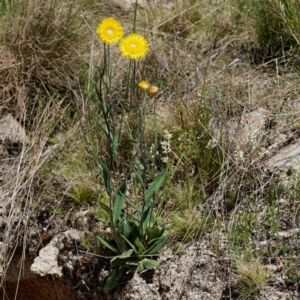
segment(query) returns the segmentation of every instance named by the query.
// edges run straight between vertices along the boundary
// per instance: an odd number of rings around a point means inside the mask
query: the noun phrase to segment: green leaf
[[[143,252],[143,255],[149,255],[158,253],[158,252],[167,242],[167,237],[165,236],[163,236],[157,240],[152,246]]]
[[[152,213],[151,215],[150,222],[149,223],[149,227],[152,227],[157,225],[157,222],[154,216],[153,215]],[[153,203],[152,202],[152,207],[154,207]]]
[[[147,204],[148,201],[148,204],[145,205],[149,206],[150,204],[150,199],[153,194],[153,193],[157,192],[160,187],[164,181],[165,178],[167,173],[167,169],[166,169],[157,176],[154,181],[146,191],[145,194],[145,198]]]
[[[110,196],[111,191],[111,187],[110,178],[111,173],[108,167],[107,166],[105,159],[100,159],[99,162],[91,155],[87,152],[86,151],[87,156],[97,165],[100,170],[101,170],[105,185],[106,190]]]
[[[124,194],[126,190],[126,183],[124,182],[121,186],[117,195],[115,195],[114,200],[112,213],[112,217],[113,225],[116,226],[122,210],[124,202],[125,202],[125,198]]]
[[[139,238],[141,240],[142,238],[140,230],[140,222],[139,220],[136,222],[131,222],[131,231],[129,236],[127,237],[130,242],[132,241],[134,242],[136,238]]]
[[[137,166],[138,166],[141,171],[143,171],[144,170],[144,166],[143,165],[137,157],[135,157],[135,161]]]
[[[161,229],[161,230],[157,227],[156,227],[152,229],[148,227],[146,232],[147,234],[147,240],[149,245],[153,240],[157,240],[159,238],[163,236],[165,229],[166,228]]]
[[[156,267],[159,266],[159,262],[158,261],[146,258],[143,259],[143,260],[139,262],[137,271],[139,272],[139,273]]]
[[[127,198],[126,199],[125,198],[126,202],[130,204],[135,210],[141,214],[142,213],[142,209],[135,204]]]
[[[98,217],[97,220],[105,224],[110,225],[111,224],[108,220],[104,218]]]
[[[131,132],[127,131],[127,134],[130,139],[133,143],[133,144],[137,150],[140,155],[141,153],[138,142],[136,141],[130,133]]]
[[[147,227],[148,227],[149,222],[151,215],[152,207],[151,204],[148,208],[147,206],[143,213],[143,216],[142,221],[143,219],[142,228],[142,234],[145,235]]]
[[[131,167],[134,172],[135,173],[137,177],[137,181],[141,184],[142,187],[144,184],[141,174],[137,171],[133,164],[130,162]]]
[[[113,139],[111,150],[112,151],[113,161],[115,158],[115,154],[117,145],[119,138],[119,131],[117,130],[115,135]]]
[[[112,259],[112,261],[116,259],[117,258],[121,259],[130,257],[133,252],[133,250],[131,249],[129,250],[124,252],[120,255],[117,256]]]
[[[128,261],[127,260],[126,265],[131,266],[138,266],[138,261],[136,260],[134,261]]]
[[[109,138],[109,133],[107,127],[108,126],[103,126],[99,124],[98,125],[102,131],[103,131],[107,138]],[[103,122],[105,121],[103,120],[102,120]]]
[[[105,159],[100,159],[99,164],[100,162],[103,177],[104,181],[105,187],[106,190],[109,195],[111,194],[111,183],[110,176],[111,174],[109,168],[107,167]]]
[[[129,220],[134,223],[139,224],[140,224],[140,220],[139,218],[135,216],[135,213],[139,213],[135,211],[135,212],[131,214],[128,213],[127,216],[128,220]]]
[[[144,266],[142,261],[141,260],[138,264],[137,272],[138,271],[140,273],[145,270]]]
[[[116,102],[117,99],[114,99],[111,103],[107,108],[105,118],[106,116],[106,120],[107,119],[110,112]]]
[[[121,255],[116,256],[112,259],[110,263],[112,267],[115,267],[125,265],[128,260],[128,258],[132,255],[133,251],[132,249],[131,249],[127,251],[122,253]]]
[[[136,254],[139,254],[134,244],[133,244],[123,235],[121,235],[124,239],[129,245]]]
[[[126,131],[128,136],[130,139],[134,144],[138,144],[138,143],[134,138],[129,131]]]
[[[156,267],[159,266],[160,263],[158,261],[151,259],[145,258],[140,262],[142,262],[145,269],[151,269]]]
[[[141,254],[144,249],[144,245],[143,245],[138,237],[137,237],[134,242],[134,244],[138,247],[139,251],[139,254]]]
[[[111,208],[101,201],[99,201],[99,204],[101,208],[102,208],[111,215],[112,211]]]
[[[121,234],[125,236],[126,237],[130,234],[131,230],[131,227],[126,218],[124,218],[119,222],[118,227],[118,229],[120,233]]]
[[[97,238],[100,242],[101,243],[107,248],[114,252],[115,253],[119,254],[117,253],[119,253],[117,249],[112,246],[107,242],[100,237],[98,235]]]
[[[104,287],[104,291],[107,293],[109,291],[114,288],[119,281],[123,274],[127,269],[127,267],[123,266],[121,266],[112,271],[112,272],[109,276]]]

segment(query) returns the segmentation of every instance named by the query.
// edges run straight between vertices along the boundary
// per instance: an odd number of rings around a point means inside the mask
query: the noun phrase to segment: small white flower
[[[217,145],[217,141],[213,136],[208,142],[206,146],[207,149],[214,149]]]
[[[244,161],[244,152],[241,150],[237,151],[234,153],[234,156],[237,162],[239,163],[243,163]]]
[[[171,142],[172,134],[167,131],[169,130],[164,130],[164,140],[160,142],[162,150],[162,153],[165,155],[162,157],[162,161],[165,163],[167,163],[169,160],[168,154],[172,152]]]

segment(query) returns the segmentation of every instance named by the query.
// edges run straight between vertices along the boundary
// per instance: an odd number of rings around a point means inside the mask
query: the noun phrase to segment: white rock
[[[11,143],[22,143],[26,142],[27,143],[29,142],[29,138],[28,138],[24,129],[14,118],[11,114],[10,114],[3,116],[0,120],[0,141],[7,141]]]
[[[41,249],[39,253],[39,256],[35,258],[34,262],[30,268],[32,272],[33,272],[41,276],[44,276],[48,274],[62,276],[62,267],[58,265],[57,257],[59,253],[59,252],[63,247],[62,241],[65,236],[62,234],[60,235],[56,235],[47,246]]]
[[[57,256],[58,256],[60,250],[64,249],[64,245],[62,242],[65,237],[69,240],[77,240],[81,239],[85,234],[79,231],[72,229],[61,234],[55,235],[48,245],[40,250],[39,255],[35,258],[34,263],[30,266],[31,271],[41,276],[44,276],[48,274],[62,276],[62,266],[58,266]]]
[[[71,230],[66,231],[64,234],[66,238],[70,241],[74,240],[77,241],[83,238],[84,237],[84,233],[80,231],[73,229],[69,229]]]
[[[120,7],[125,11],[129,11],[133,9],[135,5],[136,1],[137,0],[113,0],[113,2],[116,6]],[[138,3],[139,6],[143,8],[145,8],[149,5],[148,4],[146,0],[139,0]]]
[[[264,134],[267,120],[268,119],[266,110],[262,108],[258,109],[258,110],[247,113],[245,113],[242,117],[240,124],[240,129],[238,135],[238,142],[241,144],[247,144],[249,143],[254,147],[258,144]]]
[[[288,169],[291,167],[298,173],[300,173],[300,141],[297,142],[297,143],[290,145],[279,150],[277,154],[275,156],[271,157],[267,163],[267,165],[270,169],[274,171],[277,169],[279,170]]]

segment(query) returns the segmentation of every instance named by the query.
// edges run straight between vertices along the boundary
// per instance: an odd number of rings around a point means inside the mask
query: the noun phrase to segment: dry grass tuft
[[[236,264],[237,272],[235,276],[236,280],[236,287],[235,285],[236,290],[239,294],[239,299],[244,300],[256,299],[256,298],[263,287],[267,284],[268,274],[264,267],[261,265],[259,261],[247,262],[237,261]]]
[[[79,17],[80,7],[59,1],[37,1],[27,0],[18,6],[16,10],[8,11],[2,18],[1,36],[0,63],[0,98],[2,113],[9,110],[19,117],[24,108],[31,114],[37,109],[44,107],[46,102],[64,99],[69,103],[72,98],[72,89],[78,89],[78,79],[82,61],[80,51],[83,44],[82,28],[83,22]],[[17,4],[13,0],[11,4]]]

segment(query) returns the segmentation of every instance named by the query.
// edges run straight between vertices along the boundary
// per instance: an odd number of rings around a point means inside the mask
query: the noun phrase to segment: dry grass
[[[137,28],[147,36],[151,43],[151,52],[141,64],[139,77],[160,86],[161,92],[157,99],[158,141],[163,141],[166,128],[172,135],[171,141],[172,149],[168,166],[170,171],[166,186],[166,192],[159,205],[160,221],[175,229],[174,237],[192,240],[219,229],[202,222],[213,218],[224,225],[222,234],[228,241],[228,250],[231,254],[249,257],[264,255],[274,257],[285,250],[280,248],[277,252],[257,250],[254,242],[276,238],[276,223],[279,219],[278,209],[286,215],[284,209],[275,200],[289,195],[290,199],[297,199],[299,192],[294,186],[288,191],[279,190],[275,197],[271,191],[276,184],[276,173],[267,176],[263,168],[269,154],[260,154],[282,134],[290,133],[295,140],[299,129],[299,84],[297,51],[286,53],[284,48],[275,55],[273,49],[262,61],[256,58],[262,55],[260,39],[254,29],[254,16],[246,13],[243,7],[233,1],[176,1],[173,7],[166,8],[160,0],[157,6],[137,9]],[[133,12],[115,8],[111,12],[109,2],[91,3],[89,7],[75,1],[73,6],[61,1],[48,2],[27,0],[14,11],[6,11],[1,15],[0,56],[0,116],[10,112],[25,126],[33,142],[23,146],[17,158],[13,158],[11,171],[14,176],[7,180],[5,188],[10,185],[8,221],[2,242],[6,245],[2,256],[7,269],[12,252],[23,243],[26,250],[26,222],[36,201],[36,181],[50,180],[54,175],[60,195],[73,198],[82,205],[94,205],[101,183],[97,176],[96,167],[86,156],[87,148],[95,155],[104,156],[106,150],[101,147],[103,136],[95,124],[97,119],[96,100],[93,85],[101,59],[102,49],[92,32],[96,22],[111,13],[119,17],[127,32],[132,26]],[[237,281],[239,293],[246,299],[253,296],[266,282],[266,273],[258,262],[251,265],[237,263]],[[124,102],[127,66],[125,60],[112,49],[112,59],[119,68],[114,70],[113,85],[115,94],[118,99],[118,112],[125,110],[124,130],[134,130],[134,116],[128,103]],[[244,115],[259,108],[267,109],[267,120],[263,139],[254,146],[252,142],[239,143],[242,132],[240,125]],[[124,157],[132,154],[124,133],[121,140]],[[59,143],[54,137],[57,132],[67,136],[74,133],[74,138]],[[298,214],[299,208],[295,202],[288,215]],[[165,165],[158,157],[153,173]],[[289,249],[295,255],[299,255],[294,242]],[[21,210],[24,217],[13,223]],[[264,230],[259,235],[256,230],[262,226]],[[51,176],[43,173],[52,168]],[[291,27],[296,38],[296,33],[297,27]],[[152,137],[150,125],[147,134]],[[51,168],[45,168],[49,163],[51,156]],[[71,193],[64,193],[71,186]],[[154,122],[149,115],[149,123]],[[253,1],[243,3],[250,5]],[[120,166],[124,163],[121,157]],[[297,226],[295,221],[291,226]]]
[[[239,299],[243,300],[247,300],[256,299],[261,289],[266,286],[268,275],[267,271],[265,269],[258,261],[248,262],[237,261],[236,264],[237,271],[235,276],[236,282],[235,288],[239,295]]]
[[[16,1],[12,1],[10,8],[2,18],[1,35],[1,50],[0,70],[1,74],[0,91],[2,113],[10,111],[19,118],[21,112],[27,111],[26,122],[35,123],[34,117],[29,118],[51,101],[54,107],[58,101],[64,100],[64,104],[70,104],[74,98],[73,93],[78,88],[80,77],[80,72],[84,71],[81,53],[86,47],[82,36],[83,19],[79,17],[80,6],[71,5],[59,1],[39,2],[27,0],[21,4]],[[13,9],[13,5],[17,5],[17,9]]]

